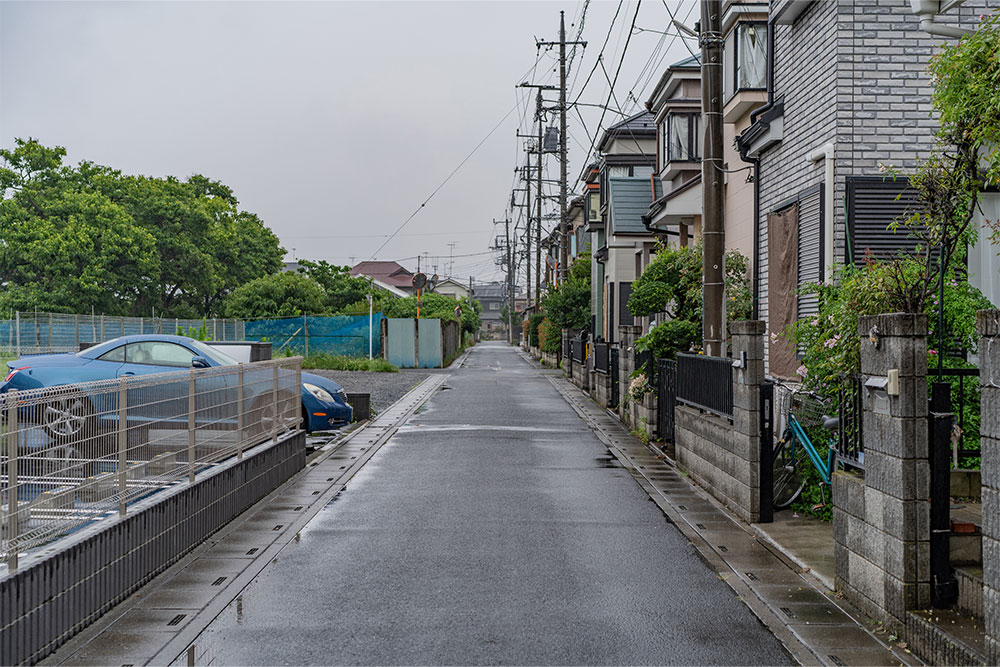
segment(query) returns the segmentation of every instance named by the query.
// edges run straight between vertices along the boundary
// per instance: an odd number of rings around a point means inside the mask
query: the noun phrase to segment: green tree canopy
[[[325,290],[327,311],[333,313],[340,313],[346,308],[363,300],[371,289],[370,281],[363,277],[351,277],[349,266],[338,266],[330,264],[324,260],[315,261],[299,260],[300,271],[318,283]]]
[[[324,313],[326,296],[321,286],[307,276],[297,273],[284,272],[255,279],[234,290],[227,298],[225,315],[228,317],[250,319],[306,315]]]
[[[0,307],[22,309],[36,308],[79,312],[91,310],[118,315],[159,314],[181,316],[201,316],[221,313],[223,300],[229,291],[251,280],[279,270],[283,253],[277,238],[255,214],[239,210],[238,202],[229,187],[197,174],[185,180],[125,175],[114,169],[84,161],[75,166],[64,166],[65,148],[49,148],[32,139],[16,139],[14,149],[0,151],[0,243],[0,277],[9,288],[0,299]]]
[[[432,293],[422,295],[421,299],[422,303],[420,311],[421,318],[434,318],[449,321],[459,321],[462,326],[462,330],[469,333],[476,333],[480,327],[481,304],[476,300],[468,298],[457,299],[447,295]],[[415,295],[404,298],[390,299],[383,302],[383,311],[386,317],[399,318],[412,318],[417,316],[417,300]],[[461,319],[455,315],[456,308],[461,308]]]
[[[568,277],[563,284],[554,287],[544,295],[540,304],[547,317],[557,329],[582,329],[589,328],[591,321],[591,270],[590,253],[580,253],[570,267]]]

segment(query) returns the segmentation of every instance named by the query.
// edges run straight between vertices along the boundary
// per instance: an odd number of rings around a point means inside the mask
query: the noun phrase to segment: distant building
[[[470,296],[470,289],[468,285],[464,285],[456,280],[449,278],[444,278],[438,282],[433,291],[436,293],[453,297],[457,299],[466,298]]]
[[[482,305],[481,322],[481,331],[486,332],[497,331],[505,326],[501,316],[507,298],[506,285],[502,282],[473,284],[473,297]]]
[[[353,267],[350,272],[350,276],[364,276],[408,293],[413,293],[412,282],[413,273],[395,261],[363,261]]]

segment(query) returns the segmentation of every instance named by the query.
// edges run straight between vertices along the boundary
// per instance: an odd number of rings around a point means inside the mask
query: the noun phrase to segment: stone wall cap
[[[730,320],[729,325],[730,335],[763,335],[766,330],[766,322],[759,320]]]
[[[987,337],[1000,336],[1000,310],[996,309],[990,309],[986,310],[981,310],[977,312],[977,323],[976,328],[978,336]]]
[[[859,317],[859,337],[869,337],[873,331],[880,337],[889,336],[923,336],[927,334],[928,328],[928,318],[926,314],[898,313],[891,313]]]

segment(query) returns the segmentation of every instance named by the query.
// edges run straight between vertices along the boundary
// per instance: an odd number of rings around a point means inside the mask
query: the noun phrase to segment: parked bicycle
[[[816,507],[826,506],[826,493],[824,487],[830,486],[837,459],[838,434],[840,423],[839,417],[824,414],[824,409],[829,409],[829,403],[817,394],[794,389],[786,385],[779,385],[783,388],[780,413],[785,417],[785,425],[782,435],[773,450],[773,489],[772,502],[775,509],[787,508],[799,498],[808,482],[808,469],[810,465],[818,472],[820,479],[819,483],[822,503]],[[815,435],[817,426],[828,431],[827,456],[822,456],[809,434],[810,429]]]

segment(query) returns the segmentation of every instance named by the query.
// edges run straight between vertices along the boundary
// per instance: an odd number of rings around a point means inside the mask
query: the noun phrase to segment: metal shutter
[[[805,194],[799,199],[798,222],[798,277],[797,284],[800,289],[807,284],[823,280],[822,222],[822,188],[816,188],[815,190]],[[799,294],[796,317],[801,318],[814,315],[818,312],[818,300],[815,294]]]
[[[902,251],[910,254],[918,244],[918,240],[911,237],[908,229],[902,226],[894,232],[887,229],[894,220],[904,219],[917,204],[915,191],[909,188],[908,178],[899,177],[894,180],[877,177],[854,177],[847,180],[849,226],[852,256],[847,259],[858,265],[863,264],[868,251],[877,259],[892,259]]]

